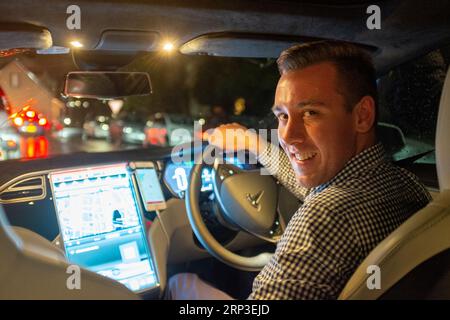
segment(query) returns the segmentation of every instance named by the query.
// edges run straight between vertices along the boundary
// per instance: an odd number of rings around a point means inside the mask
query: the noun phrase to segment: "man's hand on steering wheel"
[[[254,155],[258,155],[265,148],[267,143],[264,139],[260,139],[259,135],[254,131],[247,128],[237,123],[230,123],[221,125],[213,130],[211,134],[206,134],[206,137],[210,145],[220,148],[227,153],[231,153],[244,151],[248,151]]]

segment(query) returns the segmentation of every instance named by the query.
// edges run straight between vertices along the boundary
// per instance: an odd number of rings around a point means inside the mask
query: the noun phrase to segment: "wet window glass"
[[[435,164],[435,157],[434,146],[436,125],[440,99],[444,81],[449,64],[450,54],[449,47],[433,51],[421,57],[392,69],[378,80],[379,94],[379,134],[392,158],[396,161],[410,158],[416,163],[422,163]]]

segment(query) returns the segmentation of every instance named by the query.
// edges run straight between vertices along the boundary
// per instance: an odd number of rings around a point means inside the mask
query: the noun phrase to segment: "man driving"
[[[279,147],[260,139],[258,135],[249,131],[246,135],[248,149],[257,154],[259,162],[288,189],[304,202],[290,220],[272,258],[254,280],[250,299],[336,299],[357,267],[376,245],[413,214],[426,205],[432,199],[426,189],[412,173],[395,166],[385,159],[383,147],[377,140],[376,132],[377,108],[377,91],[375,70],[370,57],[365,51],[351,44],[333,41],[320,41],[293,46],[282,53],[277,61],[280,74],[275,95],[273,111],[278,121],[278,136],[283,152],[277,152]],[[224,299],[230,297],[191,274],[181,274],[170,278],[167,293],[174,299]],[[245,128],[235,123],[219,126],[209,138],[211,144],[232,151],[224,140],[226,131]]]

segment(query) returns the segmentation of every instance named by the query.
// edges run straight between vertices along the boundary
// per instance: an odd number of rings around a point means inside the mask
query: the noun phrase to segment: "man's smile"
[[[313,174],[317,170],[317,166],[318,152],[312,151],[304,151],[302,152],[296,151],[294,152],[289,152],[289,157],[292,164],[293,168],[296,172],[302,176],[306,174]]]
[[[309,160],[315,157],[318,154],[315,152],[298,152],[296,153],[291,153],[291,157],[292,155],[295,159],[296,160],[301,162]]]

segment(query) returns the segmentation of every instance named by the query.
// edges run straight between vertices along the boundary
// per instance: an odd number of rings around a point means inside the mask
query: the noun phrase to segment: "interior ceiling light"
[[[163,46],[163,50],[167,52],[170,52],[174,50],[174,44],[170,42],[165,42]]]
[[[82,48],[83,46],[83,45],[80,41],[76,40],[72,41],[70,43],[72,47],[77,48]]]

